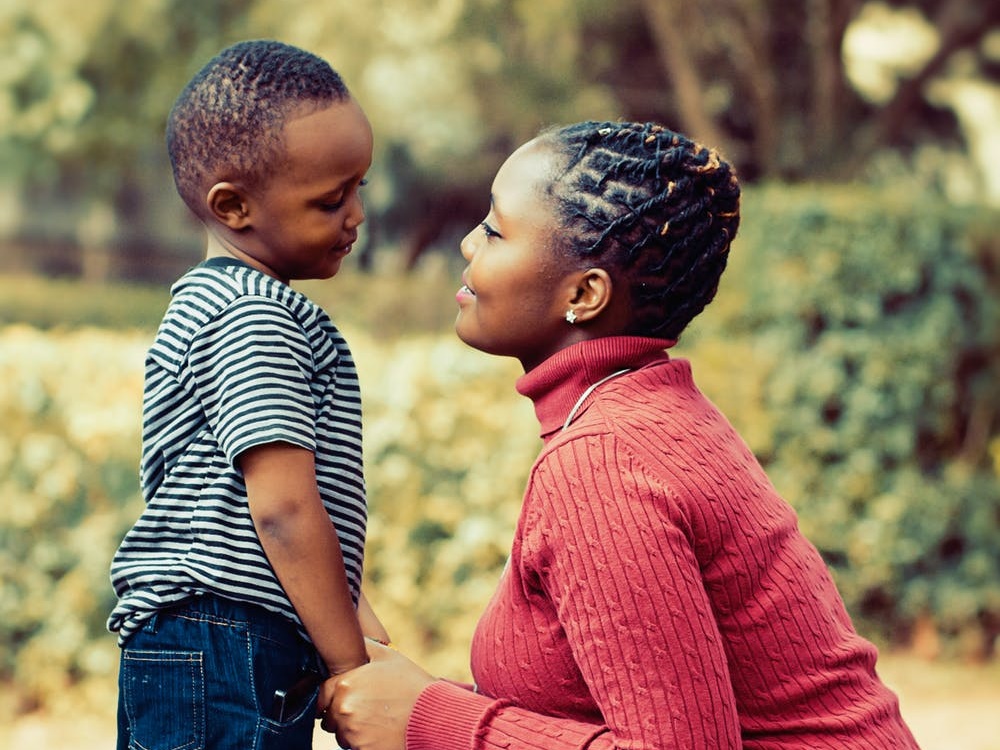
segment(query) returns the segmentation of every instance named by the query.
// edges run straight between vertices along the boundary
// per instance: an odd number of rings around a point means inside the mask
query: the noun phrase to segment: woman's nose
[[[473,236],[475,232],[474,228],[464,237],[460,243],[460,251],[463,257],[467,260],[471,260],[474,253],[474,249],[473,247],[474,241]]]

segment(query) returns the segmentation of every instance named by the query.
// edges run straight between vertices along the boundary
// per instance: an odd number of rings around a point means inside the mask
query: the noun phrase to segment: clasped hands
[[[436,679],[396,650],[366,638],[365,643],[370,662],[356,668],[331,677],[321,685],[317,708],[317,716],[322,719],[321,729],[336,735],[339,746],[356,750],[405,750],[406,726],[420,693]]]

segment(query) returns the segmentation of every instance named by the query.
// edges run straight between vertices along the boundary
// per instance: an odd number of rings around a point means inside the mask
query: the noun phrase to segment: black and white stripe
[[[290,287],[237,261],[210,260],[189,272],[172,287],[172,300],[147,357],[143,409],[143,446],[140,473],[146,509],[120,545],[111,565],[111,579],[119,600],[107,623],[122,643],[156,611],[198,593],[208,593],[264,607],[302,625],[265,557],[250,517],[243,478],[234,465],[238,456],[249,447],[282,440],[315,452],[318,488],[331,522],[336,526],[354,598],[360,590],[366,523],[366,506],[362,459],[360,388],[353,359],[344,338],[320,308]]]

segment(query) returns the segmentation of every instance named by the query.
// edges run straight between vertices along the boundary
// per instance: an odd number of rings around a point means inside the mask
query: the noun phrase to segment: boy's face
[[[239,248],[263,265],[265,271],[286,282],[292,279],[320,279],[334,276],[357,237],[357,229],[365,217],[359,189],[372,162],[373,140],[372,129],[363,111],[352,98],[287,121],[283,130],[284,157],[277,160],[274,173],[262,186],[246,194],[248,218]]]

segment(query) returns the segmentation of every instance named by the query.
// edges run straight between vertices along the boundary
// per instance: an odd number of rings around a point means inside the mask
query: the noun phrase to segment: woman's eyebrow
[[[494,194],[491,193],[490,198],[490,206],[492,211],[494,215],[498,216],[502,216],[502,212],[498,209]]]

